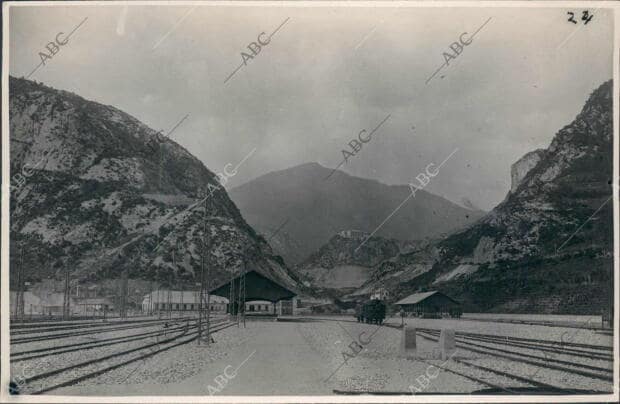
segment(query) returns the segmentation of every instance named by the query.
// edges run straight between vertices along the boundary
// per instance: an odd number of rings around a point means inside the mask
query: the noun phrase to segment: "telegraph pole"
[[[234,270],[231,270],[230,286],[229,305],[229,313],[230,317],[229,320],[232,321],[234,313],[235,298],[234,277]]]
[[[237,297],[237,311],[236,320],[238,328],[240,326],[241,304],[241,292],[242,294],[241,287],[242,287],[241,282],[241,269],[239,272],[239,284],[237,292],[238,296]]]
[[[205,257],[207,265],[206,285],[207,301],[207,316],[206,320],[207,334],[207,345],[210,345],[211,336],[210,335],[210,316],[211,312],[210,307],[211,273],[211,266],[212,262],[210,258],[209,259],[210,255],[206,255]],[[207,246],[205,241],[210,238],[207,236],[206,225],[207,203],[207,199],[205,199],[204,213],[203,218],[203,230],[205,250]]]
[[[210,332],[210,312],[211,314],[210,305],[210,278],[211,276],[210,271],[211,265],[211,261],[209,258],[207,261],[207,277],[206,281],[207,285],[206,295],[207,303],[206,301],[207,309],[206,327],[207,333],[207,345],[210,345],[210,339],[211,341]]]
[[[172,274],[170,274],[169,277],[168,284],[167,301],[168,309],[167,307],[168,314],[168,318],[170,319],[172,315],[172,297],[171,299],[172,291],[171,292],[172,284]]]
[[[24,311],[24,295],[23,256],[23,240],[20,243],[20,259],[18,268],[17,281],[17,292],[15,304],[15,320],[19,319],[23,323]]]
[[[68,320],[70,315],[70,273],[68,265],[65,269],[65,282],[64,289],[63,312],[63,320]]]
[[[158,282],[157,297],[155,304],[156,305],[155,307],[157,311],[158,318],[161,318],[160,305],[160,286]]]
[[[239,296],[237,307],[237,327],[240,327],[241,319],[243,316],[244,326],[245,324],[245,272],[244,274],[245,266],[245,256],[241,264],[242,266],[239,272],[239,290],[236,292]],[[241,298],[243,294],[243,299]]]
[[[243,265],[243,272],[241,280],[243,283],[243,306],[242,317],[244,328],[246,327],[245,316],[246,318],[245,312],[246,306],[246,285],[245,278],[247,261],[244,258]]]
[[[127,269],[125,268],[122,273],[121,284],[121,311],[120,315],[122,319],[127,317],[127,306],[128,290],[128,286]]]
[[[19,295],[21,279],[21,261],[23,253],[23,242],[20,242],[20,262],[18,266],[17,265],[16,288],[16,296],[13,316],[15,320],[17,320],[19,311]]]
[[[181,317],[182,313],[184,316],[185,312],[184,314],[185,309],[183,295],[183,288],[181,284],[180,299],[180,308],[179,312],[178,317]]]
[[[204,243],[204,233],[203,235],[203,239],[201,243],[201,261],[200,284],[199,302],[198,325],[198,344],[199,346],[202,338],[202,328],[203,306],[204,280],[204,248],[205,250]]]
[[[152,303],[154,290],[153,287],[153,281],[150,281],[149,284],[149,298],[148,315],[151,316],[152,316],[153,312],[153,301]]]

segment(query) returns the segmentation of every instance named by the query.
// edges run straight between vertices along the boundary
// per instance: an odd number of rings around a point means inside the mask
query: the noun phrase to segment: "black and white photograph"
[[[12,402],[224,402],[267,403],[326,402],[619,402],[618,320],[618,208],[619,2],[319,1],[7,1],[2,3],[2,212],[0,402]]]

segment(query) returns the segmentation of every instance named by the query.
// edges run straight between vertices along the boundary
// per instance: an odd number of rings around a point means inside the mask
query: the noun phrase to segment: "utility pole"
[[[180,299],[180,308],[179,312],[178,317],[181,317],[181,314],[185,315],[184,314],[185,308],[184,304],[183,293],[183,288],[181,284]]]
[[[202,338],[202,329],[203,305],[205,301],[206,283],[205,278],[206,244],[207,235],[206,226],[207,202],[206,198],[203,213],[203,230],[201,246],[201,257],[200,292],[199,315],[199,322],[198,341],[199,345]],[[210,300],[208,292],[206,298],[206,310],[207,314],[206,321],[207,341],[206,339],[207,346],[210,345],[210,334],[209,336],[210,328]]]
[[[22,277],[23,265],[23,240],[20,243],[20,257],[19,264],[17,270],[17,290],[15,302],[15,308],[14,317],[17,321],[21,316],[21,306],[23,306],[23,281]]]
[[[244,257],[243,264],[243,272],[242,276],[240,280],[240,285],[242,281],[242,285],[243,303],[242,305],[243,309],[242,313],[242,317],[244,328],[246,327],[245,319],[246,301],[246,285],[245,278],[247,261]]]
[[[177,317],[181,317],[181,312],[184,308],[183,303],[183,292],[182,287],[181,285],[180,296],[180,300],[177,312]],[[178,247],[178,239],[175,243],[175,248],[172,252],[173,262],[173,267],[175,271],[177,270],[176,263],[176,251]]]
[[[70,273],[68,265],[65,269],[65,284],[64,289],[63,312],[63,320],[69,320],[70,314]]]
[[[234,313],[235,299],[234,277],[234,270],[231,270],[230,286],[229,305],[229,320],[232,321]]]
[[[153,287],[153,283],[151,280],[149,283],[149,295],[148,312],[147,310],[148,316],[152,316],[152,306],[153,294],[154,290]]]
[[[198,344],[199,346],[202,338],[202,323],[203,303],[204,281],[204,244],[205,243],[201,242],[201,260],[200,283],[199,301],[198,310]]]
[[[237,326],[240,327],[240,323],[242,312],[241,310],[245,308],[243,307],[242,306],[242,295],[243,291],[242,276],[242,270],[244,269],[240,269],[239,278],[238,298],[237,321]]]
[[[121,284],[121,311],[120,315],[123,319],[127,317],[127,310],[128,290],[128,286],[127,269],[125,268],[122,273]]]
[[[161,318],[160,305],[160,285],[158,284],[157,294],[157,298],[155,303],[155,307],[157,311],[157,314],[159,319]]]
[[[209,345],[211,340],[210,333],[210,316],[211,312],[210,299],[210,275],[211,259],[207,260],[207,275],[206,284],[207,282],[206,297],[207,314],[206,321],[207,341],[207,345]]]
[[[172,284],[172,274],[170,274],[169,277],[168,282],[167,301],[167,307],[168,317],[170,320],[172,313],[172,297],[171,299],[172,291],[171,292]]]
[[[209,259],[210,255],[206,255],[205,257],[207,265],[206,285],[207,301],[207,316],[206,320],[207,336],[207,345],[210,345],[211,336],[210,335],[210,316],[211,312],[210,307],[210,295],[211,285],[210,281],[211,277],[211,266],[212,262],[210,258]],[[206,232],[206,220],[207,204],[207,200],[205,199],[204,213],[203,220],[203,230],[205,246],[206,251],[206,240],[209,239]]]

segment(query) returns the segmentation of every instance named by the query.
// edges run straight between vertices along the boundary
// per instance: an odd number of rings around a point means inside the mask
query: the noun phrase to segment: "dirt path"
[[[331,394],[331,387],[322,382],[325,377],[331,370],[328,365],[308,344],[300,333],[296,323],[248,323],[248,327],[260,327],[264,332],[258,333],[241,348],[222,360],[211,364],[210,368],[201,373],[182,382],[174,389],[183,395],[190,391],[200,394],[243,395],[272,395]],[[215,378],[226,373],[232,375],[237,367],[237,376],[227,380],[227,384],[218,392],[213,391],[219,387]]]

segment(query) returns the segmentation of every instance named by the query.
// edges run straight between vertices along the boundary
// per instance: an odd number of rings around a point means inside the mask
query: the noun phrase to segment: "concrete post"
[[[401,347],[400,352],[402,357],[414,359],[416,355],[417,348],[416,341],[416,328],[412,326],[405,326],[402,330],[401,343]]]
[[[454,329],[442,329],[440,336],[439,343],[441,351],[442,360],[446,360],[452,356],[456,350],[455,333]]]

